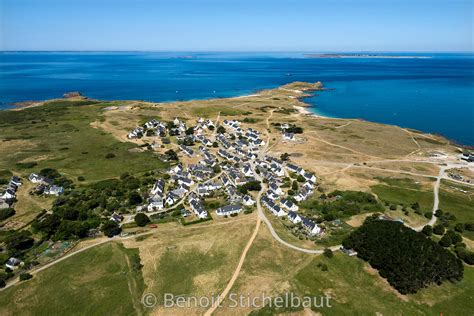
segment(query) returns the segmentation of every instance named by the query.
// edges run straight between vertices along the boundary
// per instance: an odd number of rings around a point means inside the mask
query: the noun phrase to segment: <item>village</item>
[[[236,216],[242,212],[251,212],[257,198],[256,192],[267,188],[261,198],[261,204],[276,217],[302,226],[309,237],[322,234],[324,230],[311,219],[298,214],[297,203],[305,200],[312,194],[316,184],[316,176],[298,166],[266,154],[266,141],[262,138],[262,133],[252,128],[243,129],[241,121],[235,120],[224,120],[221,127],[207,119],[199,118],[195,126],[189,127],[180,118],[175,118],[172,125],[154,119],[132,130],[128,135],[129,140],[152,137],[155,148],[159,137],[164,144],[170,143],[166,135],[175,136],[184,160],[191,163],[178,163],[168,171],[168,179],[158,179],[150,191],[147,203],[137,207],[136,211],[151,215],[164,213],[182,204],[181,213],[183,217],[194,217],[200,220],[211,219],[212,215],[205,209],[204,204],[207,198],[225,197],[226,204],[216,209],[214,214],[220,217]],[[287,132],[288,124],[281,126],[282,138],[286,140],[295,140],[294,133]],[[303,183],[297,191],[291,190],[291,177],[303,179]],[[119,223],[124,219],[115,213],[111,219]],[[198,150],[193,149],[190,145],[200,143]]]

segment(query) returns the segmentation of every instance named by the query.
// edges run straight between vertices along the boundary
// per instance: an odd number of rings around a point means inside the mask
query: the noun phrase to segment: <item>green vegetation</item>
[[[249,190],[250,191],[260,191],[261,189],[261,183],[258,181],[250,181],[238,187],[239,192],[243,194],[247,194]]]
[[[12,216],[16,213],[14,209],[12,208],[7,208],[5,209],[1,209],[0,212],[0,221],[4,220]]]
[[[208,118],[212,116],[216,116],[220,112],[221,117],[222,116],[236,116],[248,114],[252,114],[239,109],[226,106],[208,106],[204,107],[196,107],[192,109],[193,114],[198,117],[204,117]]]
[[[137,226],[142,227],[146,226],[149,222],[150,224],[150,219],[146,214],[142,213],[137,213],[139,214],[136,214],[134,219]]]
[[[141,296],[144,290],[144,284],[140,269],[137,269],[138,250],[134,249],[125,249],[121,244],[111,243],[87,250],[59,263],[52,267],[37,274],[32,280],[4,290],[0,302],[0,314],[5,315],[28,313],[34,315],[97,315],[112,314],[125,315],[138,314],[142,312]]]
[[[354,215],[362,213],[379,212],[383,212],[383,207],[372,194],[364,192],[354,191],[335,191],[327,195],[326,199],[311,199],[300,203],[300,206],[308,213],[312,215],[318,215],[322,220],[329,221],[337,219],[344,219]]]
[[[443,212],[443,216],[439,218],[442,224],[447,227],[454,229],[455,226],[460,223],[465,225],[466,224],[474,224],[474,214],[473,209],[474,205],[472,201],[472,188],[471,191],[471,195],[460,192],[454,192],[445,190],[442,188],[439,194],[440,198],[440,202],[439,207]],[[462,234],[468,238],[474,241],[474,230],[463,229]],[[450,216],[445,216],[448,212]],[[459,228],[462,226],[458,226],[458,230]]]
[[[183,295],[195,293],[196,288],[195,279],[198,276],[214,270],[220,267],[220,263],[225,259],[225,253],[212,251],[212,254],[207,253],[196,250],[190,250],[181,252],[177,256],[173,250],[168,250],[162,256],[158,264],[157,271],[160,271],[160,278],[156,278],[157,293],[172,293],[176,295]],[[161,296],[159,300],[163,297]]]
[[[382,184],[371,186],[372,191],[378,196],[380,200],[385,202],[389,204],[401,205],[402,207],[416,204],[417,202],[420,207],[418,212],[421,216],[424,211],[428,211],[432,209],[433,203],[433,191],[424,191],[416,188],[416,184],[402,180],[392,180],[391,183],[395,183],[393,182],[396,181],[396,185],[388,185]],[[403,187],[397,186],[401,184],[405,185]]]
[[[446,281],[460,281],[463,276],[463,264],[453,254],[428,238],[396,221],[377,220],[376,218],[368,218],[361,227],[352,233],[343,243],[344,247],[356,250],[359,257],[367,261],[378,270],[381,276],[387,279],[390,284],[402,294],[415,293],[420,289],[435,284],[440,284]]]
[[[89,125],[94,122],[100,120],[101,110],[105,105],[94,101],[54,101],[40,107],[30,108],[19,111],[0,111],[0,169],[9,169],[21,172],[30,172],[31,168],[54,168],[74,178],[83,176],[92,181],[118,176],[124,169],[133,173],[162,168],[167,165],[150,152],[130,152],[135,145],[118,141],[113,136]],[[103,159],[108,153],[115,154],[115,159]]]

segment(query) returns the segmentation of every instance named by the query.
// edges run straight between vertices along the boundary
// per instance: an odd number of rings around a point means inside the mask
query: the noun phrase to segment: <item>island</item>
[[[474,292],[474,183],[474,168],[472,152],[442,137],[411,129],[353,119],[342,119],[312,115],[303,99],[324,88],[323,83],[294,82],[275,88],[237,97],[160,103],[131,100],[104,101],[87,98],[76,91],[58,99],[37,102],[18,109],[0,112],[0,268],[1,315],[17,314],[26,309],[34,313],[89,313],[152,314],[272,313],[373,314],[392,314],[395,306],[400,314],[461,314],[474,308],[471,298]],[[288,300],[287,292],[299,297],[324,297],[326,303],[282,309],[266,301],[260,305],[242,304],[236,312],[233,306],[233,294],[254,298],[263,293],[276,300]],[[208,305],[165,308],[166,295],[208,298]],[[379,237],[388,247],[374,243]]]

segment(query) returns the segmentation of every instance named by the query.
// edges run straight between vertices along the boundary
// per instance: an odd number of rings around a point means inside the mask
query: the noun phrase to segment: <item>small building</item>
[[[229,205],[221,207],[216,210],[216,214],[220,216],[222,216],[236,214],[240,213],[242,210],[242,206],[237,204],[232,204],[234,205]]]
[[[342,245],[340,248],[341,252],[342,252],[348,255],[349,256],[353,256],[357,255],[357,252],[355,250],[351,249],[344,248]]]
[[[244,195],[243,198],[243,204],[247,206],[252,206],[256,203],[255,202],[250,195]]]
[[[321,227],[320,227],[315,223],[307,218],[303,218],[302,221],[303,226],[307,231],[310,236],[312,236],[320,234],[322,231]]]
[[[58,196],[64,193],[64,188],[60,186],[52,185],[46,187],[43,193],[49,195],[53,195]]]
[[[118,224],[123,220],[123,216],[119,214],[115,213],[114,212],[110,218],[110,220],[116,222]]]
[[[293,211],[294,212],[298,211],[299,207],[294,203],[291,200],[283,198],[282,200],[281,198],[281,206],[289,211]]]
[[[300,216],[295,212],[291,211],[289,211],[288,214],[288,218],[292,223],[297,224],[301,222],[302,220]]]
[[[18,259],[13,257],[10,257],[7,261],[5,265],[8,268],[12,270],[14,270],[18,268],[22,263],[21,260]]]

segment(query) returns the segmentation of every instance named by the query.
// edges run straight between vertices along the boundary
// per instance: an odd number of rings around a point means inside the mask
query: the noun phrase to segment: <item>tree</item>
[[[13,253],[31,248],[34,244],[34,240],[31,236],[31,232],[27,230],[22,230],[24,231],[17,231],[12,234],[5,239],[5,243],[7,247],[8,250]]]
[[[302,175],[298,175],[297,177],[297,181],[300,182],[304,182],[305,180],[303,176]]]
[[[165,152],[165,156],[166,154],[168,158],[168,160],[172,160],[179,161],[179,158],[177,154],[174,150],[170,149]]]
[[[433,232],[433,230],[432,226],[428,225],[427,225],[423,227],[422,232],[427,236],[431,236]]]
[[[326,248],[323,253],[325,257],[326,256],[328,258],[332,258],[334,255],[332,250],[328,248]]]
[[[4,279],[2,278],[0,278],[0,288],[4,288],[6,285],[6,283]]]
[[[108,221],[106,221],[102,226],[102,230],[105,235],[110,238],[116,235],[120,234],[121,230],[120,226],[114,221],[110,220]]]
[[[445,234],[447,235],[445,235],[440,239],[439,244],[444,247],[448,247],[452,244],[452,240],[449,236],[449,235]]]
[[[138,205],[138,204],[142,203],[143,200],[139,193],[135,191],[132,191],[129,195],[129,204],[133,206],[134,205]]]
[[[292,183],[292,187],[290,188],[294,191],[297,191],[298,189],[298,185],[297,181],[293,181]]]
[[[414,202],[416,203],[412,204],[411,208],[414,210],[420,210],[420,206],[418,202]]]
[[[452,230],[448,230],[446,233],[447,237],[448,235],[452,241],[452,244],[455,244],[459,242],[462,242],[462,238],[460,234],[458,234],[454,231]]]
[[[0,209],[0,221],[8,218],[12,216],[16,213],[14,209],[12,208],[7,208],[3,209]]]
[[[433,227],[433,233],[437,235],[443,235],[445,232],[445,227],[443,225],[439,224],[438,224]]]
[[[33,231],[38,232],[44,233],[44,237],[48,238],[54,234],[61,223],[61,219],[60,219],[59,215],[52,213],[54,214],[47,214],[43,217],[41,219],[37,219],[32,223],[32,227]]]
[[[142,213],[137,213],[139,214],[136,214],[134,219],[137,226],[143,227],[147,225],[150,221],[150,219],[146,214]]]
[[[193,135],[194,133],[194,127],[188,127],[190,128],[186,129],[185,134],[188,135]]]
[[[386,278],[389,283],[402,294],[415,293],[419,290],[432,284],[441,284],[445,281],[460,281],[463,277],[464,268],[462,262],[450,251],[446,249],[423,234],[405,226],[401,223],[394,221],[378,220],[377,217],[373,218],[369,217],[361,227],[351,233],[342,243],[345,248],[357,250],[357,256],[368,262],[377,269],[382,277]]]
[[[462,223],[457,223],[454,228],[455,230],[456,231],[461,233],[464,232],[465,228],[465,225]]]
[[[219,126],[216,131],[217,131],[217,133],[221,134],[225,134],[226,132],[226,130],[223,126]]]
[[[212,145],[214,148],[218,148],[219,146],[218,142],[214,141]]]
[[[283,153],[280,157],[281,160],[284,161],[288,161],[290,157],[290,156],[289,154],[285,152],[286,153]]]

